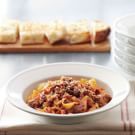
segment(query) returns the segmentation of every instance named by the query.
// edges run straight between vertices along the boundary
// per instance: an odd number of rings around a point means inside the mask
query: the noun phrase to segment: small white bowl
[[[114,32],[114,36],[118,37],[120,40],[126,42],[124,43],[128,43],[132,45],[135,45],[135,14],[130,14],[125,16],[124,16],[117,19],[114,24],[113,28]]]
[[[120,49],[116,46],[113,48],[114,52],[113,50],[114,55],[118,56],[120,58],[124,61],[130,63],[128,64],[133,64],[135,67],[135,56],[131,54],[124,51],[125,50]]]
[[[124,61],[119,57],[115,55],[114,57],[113,55],[113,59],[116,65],[119,67],[125,72],[133,76],[134,74],[135,76],[135,66],[125,61]]]
[[[121,41],[123,41],[123,42],[127,44],[125,45],[129,44],[133,46],[135,46],[135,39],[130,37],[128,37],[125,35],[121,33],[119,33],[116,31],[113,32],[114,34],[113,33],[114,37]]]
[[[135,56],[135,46],[133,46],[124,42],[117,39],[117,38],[113,39],[115,40],[114,43],[116,45],[113,45],[118,47],[116,48],[118,48],[123,52],[125,52],[130,55],[130,54],[134,56]]]
[[[115,30],[116,31],[119,33],[121,33],[121,34],[126,36],[127,37],[135,39],[135,30],[134,32],[135,26],[135,14],[130,14],[128,15],[127,15],[120,17],[116,20],[114,24]]]
[[[44,65],[29,69],[22,72],[13,77],[8,83],[7,88],[6,86],[8,97],[9,102],[18,108],[22,110],[31,114],[34,114],[40,117],[42,117],[42,119],[47,118],[55,123],[66,124],[71,124],[85,121],[89,116],[91,119],[95,116],[96,117],[103,112],[104,112],[116,106],[122,102],[127,96],[129,92],[130,88],[129,83],[122,75],[107,68],[100,66],[82,63],[54,63],[56,64],[52,64]],[[52,114],[48,113],[40,112],[30,107],[26,104],[26,98],[31,91],[31,89],[34,85],[35,83],[48,78],[56,76],[62,76],[60,75],[65,75],[70,76],[74,75],[79,76],[90,77],[97,79],[99,85],[109,92],[112,96],[112,100],[106,105],[100,108],[90,112],[74,114]]]

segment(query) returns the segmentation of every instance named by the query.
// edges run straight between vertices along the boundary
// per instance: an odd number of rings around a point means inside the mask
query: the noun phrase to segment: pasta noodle
[[[36,87],[28,97],[26,103],[31,107],[39,111],[43,112],[59,114],[69,114],[73,113],[73,114],[77,113],[81,113],[85,112],[92,111],[101,107],[107,104],[112,98],[104,89],[99,87],[95,79],[87,79],[83,78],[78,80],[71,77],[67,77],[63,76],[59,78],[61,79],[54,80],[50,80],[40,84]]]

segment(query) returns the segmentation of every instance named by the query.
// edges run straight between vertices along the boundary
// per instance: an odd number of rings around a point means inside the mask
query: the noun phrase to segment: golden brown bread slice
[[[36,23],[24,22],[26,23],[21,23],[19,27],[20,35],[20,40],[21,44],[37,44],[42,43],[44,42],[44,38],[43,27],[41,24],[37,23]]]
[[[66,29],[67,33],[65,39],[65,40],[71,44],[75,44],[80,43],[90,42],[90,36],[91,34],[89,28],[89,22],[86,20],[82,20],[74,23],[72,23],[66,26]]]
[[[94,21],[92,21],[91,24],[91,31],[92,35],[91,33],[92,37],[91,35],[91,41],[97,43],[99,43],[106,40],[107,39],[109,35],[111,30],[110,27],[110,26],[103,22],[98,20]]]
[[[52,44],[56,43],[56,42],[64,39],[66,33],[65,24],[61,21],[56,21],[49,23],[45,26],[47,27],[44,27],[44,31],[45,35],[48,40],[50,44]]]
[[[18,23],[20,22],[11,20],[9,21],[5,21],[1,23],[3,24],[0,24],[0,43],[15,43],[17,41],[18,35]]]

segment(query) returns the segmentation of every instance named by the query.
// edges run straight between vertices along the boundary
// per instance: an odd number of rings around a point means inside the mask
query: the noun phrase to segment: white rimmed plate
[[[56,123],[62,123],[66,124],[73,123],[81,122],[85,120],[89,117],[97,116],[103,112],[108,110],[116,106],[122,102],[127,96],[129,92],[130,88],[129,83],[122,75],[107,68],[100,66],[82,63],[72,63],[68,62],[70,63],[61,63],[49,64],[40,66],[26,70],[18,74],[11,79],[8,83],[7,88],[6,86],[8,97],[9,102],[18,108],[29,113],[37,115],[44,118],[48,118],[52,121]],[[28,106],[25,102],[26,98],[28,94],[31,90],[29,89],[32,85],[41,80],[56,76],[60,76],[62,75],[66,75],[70,76],[74,75],[81,76],[96,78],[98,80],[98,84],[102,87],[106,89],[112,96],[112,99],[108,104],[101,108],[93,111],[84,113],[63,115],[46,113],[40,112]]]

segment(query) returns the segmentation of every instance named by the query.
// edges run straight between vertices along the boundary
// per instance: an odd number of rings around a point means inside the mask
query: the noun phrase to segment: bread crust
[[[94,40],[93,42],[98,43],[105,41],[108,37],[111,31],[110,26],[103,22],[98,20],[91,22],[93,25],[92,32],[91,32],[93,35],[91,39],[91,40],[95,39]]]
[[[99,43],[105,41],[108,37],[111,31],[112,30],[108,27],[107,29],[96,32],[95,43]]]

